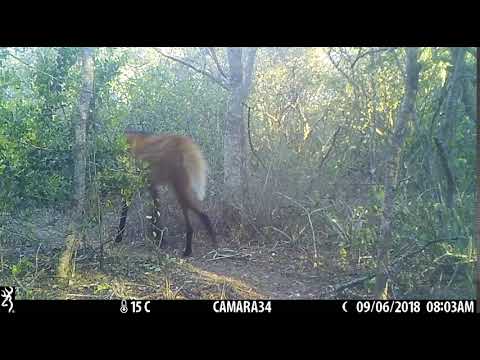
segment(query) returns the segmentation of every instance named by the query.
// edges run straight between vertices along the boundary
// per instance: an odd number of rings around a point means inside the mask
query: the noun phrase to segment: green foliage
[[[6,201],[1,202],[0,208],[6,210],[18,207],[49,205],[67,200],[71,189],[72,162],[71,147],[70,117],[73,112],[76,95],[76,90],[73,86],[77,80],[78,73],[71,71],[76,60],[76,49],[39,49],[36,53],[31,51],[17,51],[16,56],[25,58],[33,66],[29,69],[11,57],[5,57],[6,65],[0,69],[0,87],[4,90],[0,100],[0,147],[1,151],[0,164],[0,197]]]
[[[279,191],[294,195],[299,202],[304,198],[316,201],[315,207],[328,207],[321,218],[330,231],[338,237],[338,260],[349,258],[352,263],[358,263],[360,258],[375,258],[375,248],[380,231],[384,194],[383,181],[385,156],[402,99],[404,86],[403,71],[404,50],[382,51],[360,48],[336,48],[332,49],[262,49],[259,61],[259,72],[253,96],[258,105],[252,135],[261,157],[272,164],[274,181],[270,184],[273,193]],[[474,122],[469,119],[466,106],[461,99],[456,99],[457,113],[453,145],[449,150],[450,164],[455,177],[457,190],[454,210],[447,209],[444,204],[444,176],[433,140],[444,119],[446,93],[452,73],[451,51],[446,48],[426,48],[421,51],[419,61],[422,67],[417,98],[417,117],[409,126],[401,159],[396,203],[393,212],[396,219],[393,228],[394,246],[393,251],[398,257],[407,245],[421,247],[433,240],[452,238],[448,252],[441,244],[426,248],[426,252],[437,251],[437,257],[451,252],[456,258],[455,267],[460,266],[457,259],[463,258],[465,266],[472,261],[472,246],[474,225],[475,169]],[[414,261],[411,268],[422,273],[421,279],[413,276],[414,270],[400,280],[400,287],[404,292],[414,283],[428,284],[424,277],[439,270],[437,266]],[[465,295],[470,296],[468,281],[473,277],[473,266],[466,266],[463,280],[456,278]],[[467,53],[464,72],[466,78],[475,78],[474,59]],[[332,152],[328,153],[333,132],[340,125],[343,129]],[[467,93],[467,102],[474,103],[474,94]],[[324,197],[336,198],[332,207]],[[262,194],[264,204],[269,194]],[[288,225],[297,220],[289,217]],[[322,162],[321,173],[316,172]]]
[[[18,278],[23,276],[34,268],[32,262],[25,258],[21,258],[17,264],[12,265],[11,270],[11,275]]]
[[[360,264],[370,271],[375,266],[376,246],[379,237],[385,190],[383,186],[386,155],[404,92],[404,49],[328,48],[260,48],[256,62],[256,75],[248,103],[251,107],[249,135],[256,153],[267,169],[249,151],[251,207],[248,214],[259,228],[278,229],[270,235],[291,239],[312,253],[312,227],[320,247],[325,233],[336,238],[334,256],[343,269]],[[409,124],[399,166],[398,185],[394,207],[393,255],[399,255],[406,246],[423,246],[434,240],[448,239],[427,247],[425,257],[412,259],[409,270],[396,277],[397,286],[405,295],[434,282],[446,287],[445,278],[454,279],[464,291],[473,277],[475,180],[475,122],[472,116],[476,107],[476,58],[467,50],[462,76],[462,92],[455,101],[455,126],[448,153],[456,187],[454,209],[447,209],[444,203],[446,189],[444,175],[433,139],[445,120],[445,102],[453,69],[452,52],[449,48],[424,48],[420,53],[421,70],[416,105],[417,117]],[[145,171],[128,154],[124,134],[125,128],[191,135],[201,146],[209,163],[209,190],[220,200],[223,177],[223,152],[224,118],[229,93],[209,79],[176,62],[160,57],[154,50],[145,48],[97,48],[95,54],[94,93],[88,125],[87,186],[90,196],[105,206],[120,196],[130,198],[136,190],[146,186]],[[0,48],[0,212],[51,206],[68,208],[73,194],[73,122],[78,116],[78,100],[81,83],[81,67],[78,48]],[[174,49],[175,55],[215,74],[216,65],[198,48]],[[228,73],[225,51],[217,51],[221,66]],[[304,210],[311,211],[311,226]],[[287,195],[297,203],[278,195]],[[21,272],[23,264],[14,271]]]

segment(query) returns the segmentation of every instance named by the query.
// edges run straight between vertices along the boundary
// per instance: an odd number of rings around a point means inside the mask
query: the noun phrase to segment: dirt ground
[[[60,254],[65,246],[65,236],[70,222],[68,214],[64,210],[40,209],[8,216],[0,215],[0,286],[17,286],[17,299],[208,299],[360,299],[369,297],[373,287],[372,256],[358,256],[349,250],[350,258],[343,252],[338,238],[323,237],[320,232],[316,238],[316,253],[308,236],[294,242],[286,236],[277,234],[264,238],[256,232],[240,226],[227,232],[221,232],[222,226],[215,224],[218,233],[219,249],[214,251],[205,231],[194,221],[193,255],[188,258],[182,258],[185,242],[185,234],[182,219],[174,212],[164,223],[170,226],[166,247],[161,249],[150,241],[146,235],[147,211],[141,206],[142,202],[138,200],[139,205],[130,214],[124,238],[121,243],[113,243],[119,216],[114,211],[104,216],[101,228],[92,219],[87,219],[86,238],[81,243],[75,255],[74,274],[67,284],[56,277]],[[431,280],[410,287],[407,294],[395,293],[408,298],[469,298],[468,288],[455,286],[455,282],[439,288],[437,292],[432,292]],[[399,272],[396,280],[398,284],[404,274]],[[409,262],[402,265],[405,272],[409,269]],[[105,243],[102,254],[100,246],[101,241]],[[445,277],[452,280],[456,272]],[[426,262],[425,269],[432,263]],[[368,250],[361,255],[369,255]],[[420,257],[411,260],[421,261]]]
[[[219,238],[220,243],[217,251],[213,250],[204,232],[197,233],[193,240],[193,256],[183,259],[184,234],[180,232],[168,237],[168,247],[160,249],[148,241],[133,242],[127,238],[120,245],[110,242],[105,245],[102,257],[98,242],[87,241],[80,246],[75,257],[75,274],[67,285],[59,282],[56,276],[59,255],[64,246],[62,234],[65,225],[59,217],[46,221],[42,225],[36,224],[29,233],[14,226],[8,227],[10,242],[2,245],[0,269],[0,284],[18,286],[18,299],[117,299],[124,298],[147,299],[326,299],[338,297],[355,297],[355,294],[337,294],[328,292],[329,286],[342,281],[351,274],[336,263],[334,254],[328,248],[326,241],[319,247],[316,260],[310,250],[297,244],[279,241],[269,244],[261,243],[253,239],[234,241],[225,236]]]

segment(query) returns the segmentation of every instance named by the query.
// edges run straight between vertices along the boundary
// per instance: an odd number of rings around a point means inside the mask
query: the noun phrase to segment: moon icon
[[[342,305],[342,308],[344,312],[348,312],[346,308],[347,307],[345,307],[348,302],[349,301],[345,301]]]

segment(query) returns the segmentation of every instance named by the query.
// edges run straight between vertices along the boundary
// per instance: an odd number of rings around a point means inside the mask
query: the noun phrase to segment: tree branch
[[[7,50],[4,50],[7,55],[10,56],[18,61],[23,64],[35,71],[43,74],[58,82],[58,83],[62,83],[62,80],[42,70],[38,69],[33,65],[18,57]],[[83,89],[82,91],[89,93],[93,93],[93,91],[88,89]],[[63,107],[62,105],[62,109],[63,111]]]
[[[434,139],[436,145],[438,149],[440,160],[446,176],[447,184],[447,189],[446,204],[448,208],[453,208],[453,202],[455,191],[455,178],[452,170],[449,164],[446,150],[444,145],[441,140],[437,136]]]
[[[364,88],[357,83],[359,82],[356,81],[342,69],[340,65],[340,60],[337,64],[333,58],[330,49],[328,52],[327,50],[327,55],[330,61],[337,71],[339,71],[355,89],[361,91],[361,92],[366,99],[368,99],[369,98]]]
[[[367,51],[362,54],[357,55],[357,56],[351,65],[351,69],[353,69],[357,62],[362,58],[370,54],[373,54],[385,51],[392,51],[396,48],[381,48],[377,49],[374,49]]]
[[[188,67],[196,72],[206,76],[212,80],[223,88],[227,90],[231,89],[220,79],[216,77],[212,74],[206,71],[197,68],[191,64],[178,58],[168,55],[164,53],[160,50],[156,48],[153,49],[158,52],[161,55],[169,59],[177,62],[182,64],[183,65]]]
[[[335,285],[322,291],[321,296],[338,293],[348,288],[354,287],[358,284],[371,279],[375,277],[375,271],[370,271],[372,272],[367,273],[362,276],[352,279],[346,282]],[[445,242],[453,239],[440,239],[438,240],[434,240],[427,243],[418,249],[416,250],[409,251],[398,257],[392,261],[391,268],[389,272],[391,275],[399,272],[402,268],[404,259],[411,257],[420,253],[430,246],[436,243]]]
[[[244,104],[248,109],[247,126],[249,143],[252,153],[259,162],[263,167],[264,169],[268,171],[267,167],[265,165],[258,155],[257,154],[253,146],[252,139],[251,139],[250,120],[250,113],[251,107],[247,106],[249,105]]]
[[[338,127],[333,136],[331,144],[327,152],[322,159],[317,171],[320,172],[321,169],[324,163],[330,154],[335,145],[336,140],[337,136],[341,129],[341,127]]]
[[[52,79],[58,81],[56,82],[61,82],[60,79],[59,79],[48,73],[44,71],[40,70],[36,68],[32,65],[20,58],[15,55],[14,55],[7,50],[5,50],[5,53],[18,61],[23,64],[32,69],[45,75],[46,75]]]
[[[224,72],[223,71],[216,55],[215,51],[213,47],[209,47],[206,49],[208,49],[211,56],[214,61],[215,65],[216,65],[217,69],[222,76],[226,79],[228,79]]]
[[[341,129],[339,126],[333,135],[331,141],[331,143],[327,152],[323,157],[318,168],[317,173],[318,173],[317,178],[320,176],[320,171],[331,152],[335,146],[336,139]],[[312,189],[314,182],[315,178],[312,178],[308,187],[308,188],[307,192],[310,193]]]

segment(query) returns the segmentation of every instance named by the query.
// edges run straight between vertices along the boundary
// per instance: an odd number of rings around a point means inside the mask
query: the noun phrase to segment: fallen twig
[[[37,249],[36,255],[35,258],[35,273],[34,278],[38,277],[37,276],[38,268],[38,255],[40,248],[42,244],[40,243]]]
[[[208,255],[213,253],[213,257],[210,259],[205,260],[207,261],[213,261],[223,259],[236,257],[241,258],[250,257],[253,255],[249,254],[243,254],[240,252],[234,250],[226,249],[221,250],[224,252],[232,252],[232,254],[222,254],[215,250],[211,251],[206,255]]]
[[[355,286],[358,284],[371,279],[375,277],[376,273],[373,271],[364,275],[346,282],[335,285],[331,285],[322,291],[320,292],[321,296],[332,294],[345,290],[347,288]],[[389,273],[391,276],[396,273],[401,269],[402,261],[406,258],[417,254],[422,252],[425,248],[435,243],[444,242],[452,239],[440,239],[438,240],[434,240],[427,243],[417,250],[408,252],[398,257],[392,261]]]

